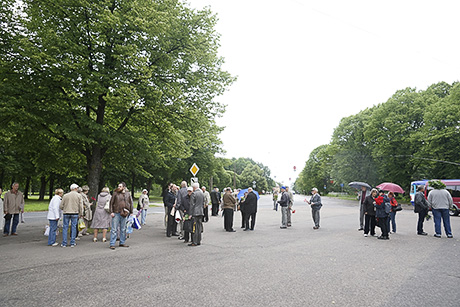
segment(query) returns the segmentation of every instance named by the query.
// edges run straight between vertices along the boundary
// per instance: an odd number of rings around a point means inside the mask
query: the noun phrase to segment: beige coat
[[[20,211],[24,210],[24,198],[23,194],[19,191],[18,190],[16,194],[11,191],[9,191],[5,193],[4,198],[3,210],[5,213],[14,214],[18,214],[21,212]]]
[[[63,210],[63,214],[79,214],[79,216],[83,216],[83,200],[80,194],[76,191],[71,191],[63,196],[62,199],[60,206],[60,209]]]
[[[88,195],[82,192],[81,194],[80,194],[82,198],[84,211],[84,215],[83,216],[85,220],[90,221],[92,220],[92,215],[91,204],[89,200]]]

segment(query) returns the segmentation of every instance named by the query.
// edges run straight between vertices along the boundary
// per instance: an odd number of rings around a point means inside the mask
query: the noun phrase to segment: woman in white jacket
[[[50,227],[48,241],[48,246],[57,246],[59,243],[56,242],[56,235],[58,224],[58,222],[60,218],[60,210],[59,208],[64,191],[61,189],[57,189],[56,188],[54,197],[51,200],[49,205],[49,209],[47,217],[48,218]]]

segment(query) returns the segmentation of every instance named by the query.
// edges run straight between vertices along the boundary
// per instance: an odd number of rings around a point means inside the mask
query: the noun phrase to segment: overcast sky
[[[190,6],[198,9],[208,5],[218,16],[219,20],[216,29],[221,35],[220,55],[225,58],[224,69],[238,77],[237,82],[222,96],[216,99],[227,105],[227,111],[217,124],[227,127],[221,135],[227,157],[248,157],[269,167],[276,180],[287,184],[292,183],[303,168],[312,150],[320,145],[329,143],[334,129],[342,118],[386,101],[398,90],[411,86],[423,90],[433,83],[444,81],[451,83],[459,80],[460,64],[460,42],[458,38],[460,26],[460,1],[448,1],[400,0],[396,1],[348,0],[325,1],[284,0],[189,0]]]

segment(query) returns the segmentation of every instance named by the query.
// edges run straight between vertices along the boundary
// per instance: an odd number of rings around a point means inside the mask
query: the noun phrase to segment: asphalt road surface
[[[223,230],[223,217],[213,217],[205,224],[202,245],[190,248],[176,237],[166,238],[163,224],[163,208],[150,208],[146,226],[134,232],[127,242],[131,247],[110,250],[108,243],[92,243],[92,236],[83,237],[75,248],[49,247],[43,234],[47,213],[27,213],[25,224],[19,224],[17,237],[0,238],[0,306],[444,306],[460,306],[460,217],[451,217],[454,239],[433,237],[433,221],[425,222],[426,237],[416,235],[416,216],[409,206],[397,214],[397,233],[392,235],[389,241],[378,240],[374,237],[363,237],[362,231],[357,231],[359,218],[357,202],[324,197],[321,213],[321,228],[314,231],[310,211],[300,195],[296,195],[292,228],[280,229],[280,211],[274,211],[270,195],[260,198],[255,231],[242,231],[240,213],[236,211],[234,224],[237,233],[228,233]]]

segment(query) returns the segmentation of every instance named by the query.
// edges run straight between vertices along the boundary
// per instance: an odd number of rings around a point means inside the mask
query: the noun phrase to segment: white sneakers
[[[364,237],[368,237],[368,234],[364,234]]]

